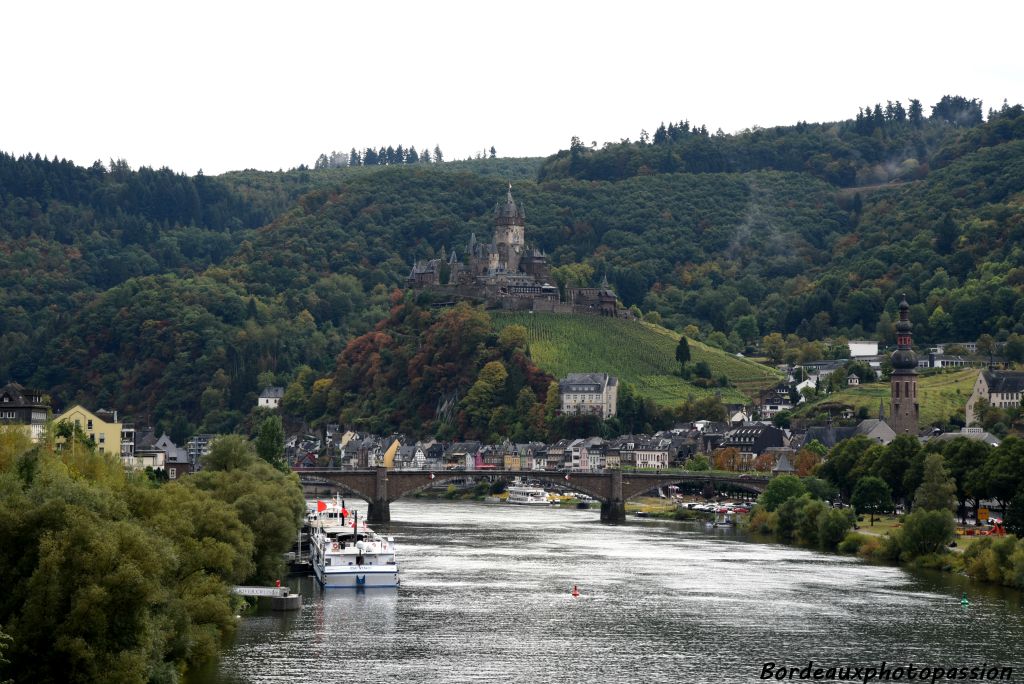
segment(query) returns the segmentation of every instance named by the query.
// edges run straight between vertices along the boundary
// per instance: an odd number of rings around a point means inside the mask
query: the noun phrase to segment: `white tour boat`
[[[393,537],[379,535],[358,519],[357,514],[346,516],[342,526],[327,524],[310,527],[310,558],[317,581],[325,588],[348,588],[353,589],[398,587],[399,583],[396,547]]]
[[[543,488],[518,484],[514,484],[507,487],[508,498],[507,502],[512,504],[535,505],[547,505],[550,503],[548,494]]]

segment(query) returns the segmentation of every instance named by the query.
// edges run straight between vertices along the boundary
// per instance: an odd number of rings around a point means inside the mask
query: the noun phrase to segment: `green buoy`
[[[970,604],[969,603],[966,592],[963,592],[962,595],[961,600],[960,602],[962,606],[966,606]]]

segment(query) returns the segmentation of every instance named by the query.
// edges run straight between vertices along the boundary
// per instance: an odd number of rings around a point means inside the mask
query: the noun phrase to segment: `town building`
[[[559,382],[560,408],[564,415],[596,415],[603,419],[608,419],[616,414],[618,385],[617,378],[604,373],[570,374]]]
[[[42,435],[51,410],[43,401],[43,393],[38,390],[26,388],[17,383],[11,382],[0,389],[0,425],[21,425],[32,441],[38,441]]]
[[[97,450],[103,453],[116,455],[120,459],[122,452],[121,445],[122,425],[117,419],[117,411],[111,411],[99,410],[92,412],[78,404],[54,417],[54,424],[72,423],[80,427],[83,432],[95,442]],[[57,438],[56,442],[59,448],[66,442],[65,438]]]
[[[284,394],[284,387],[266,387],[261,392],[258,398],[258,407],[263,408],[278,409]]]
[[[984,400],[991,406],[999,408],[1019,407],[1024,393],[1024,372],[1018,371],[1004,371],[987,369],[980,371],[966,405],[966,420],[967,426],[971,426],[979,421],[978,402]]]
[[[188,459],[197,469],[201,467],[203,458],[209,454],[211,445],[216,435],[210,434],[196,434],[190,438],[185,447]]]
[[[753,465],[753,460],[771,447],[780,447],[787,446],[784,431],[772,425],[760,424],[750,424],[730,430],[726,433],[719,446],[720,449],[735,448],[739,453],[739,469],[744,470],[750,469]]]
[[[912,348],[912,325],[909,319],[909,305],[904,295],[899,305],[899,319],[895,325],[897,341],[897,350],[890,356],[893,369],[890,381],[891,408],[890,412],[889,425],[897,435],[908,434],[917,436],[919,421],[919,404],[917,398],[917,357]]]
[[[849,352],[851,358],[856,358],[873,357],[878,356],[878,342],[871,340],[850,340],[848,343]]]

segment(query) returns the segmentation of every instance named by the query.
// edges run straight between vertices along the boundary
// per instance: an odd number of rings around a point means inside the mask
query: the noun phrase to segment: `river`
[[[304,607],[296,613],[260,612],[242,617],[236,637],[215,666],[190,678],[194,684],[257,682],[531,682],[758,682],[766,662],[798,667],[886,666],[1013,667],[1013,680],[1024,680],[1024,612],[1018,592],[974,584],[944,573],[918,573],[783,545],[748,542],[736,529],[709,529],[697,524],[632,519],[624,525],[601,525],[596,512],[443,501],[401,500],[392,504],[390,530],[398,544],[402,587],[396,590],[321,591],[310,578],[289,580],[304,596]],[[960,606],[961,591],[969,592],[970,606]],[[582,595],[570,596],[574,584]]]

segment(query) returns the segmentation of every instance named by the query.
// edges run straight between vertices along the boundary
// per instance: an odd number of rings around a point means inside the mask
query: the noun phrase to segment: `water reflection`
[[[938,573],[916,573],[781,545],[746,543],[734,529],[709,529],[693,524],[640,521],[612,527],[598,523],[597,512],[405,500],[393,504],[391,532],[398,539],[403,586],[398,590],[322,591],[309,580],[299,583],[306,605],[297,615],[263,613],[243,619],[235,645],[225,653],[216,672],[204,674],[200,682],[370,681],[395,678],[404,682],[660,681],[724,682],[757,680],[763,662],[875,665],[884,661],[971,665],[985,661],[1014,666],[1023,630],[1019,595],[996,588],[970,587],[972,603],[966,610],[958,604],[963,581]],[[569,596],[573,584],[580,586],[580,598]]]

